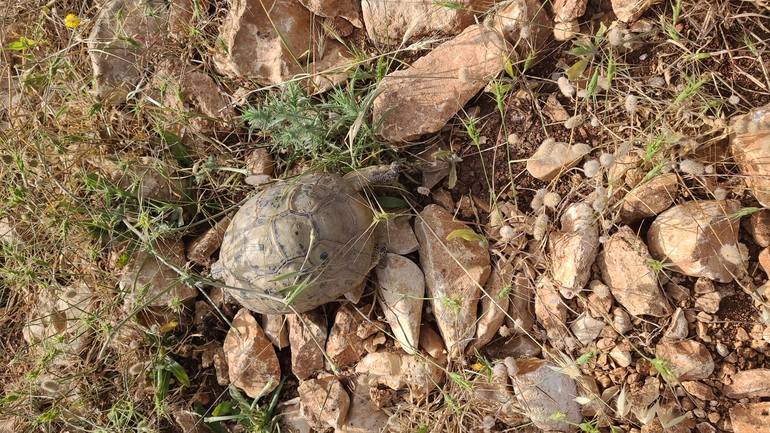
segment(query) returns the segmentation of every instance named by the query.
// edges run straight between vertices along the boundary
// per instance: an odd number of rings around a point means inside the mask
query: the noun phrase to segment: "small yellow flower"
[[[77,15],[73,14],[68,14],[65,18],[65,26],[69,28],[73,28],[77,27],[80,23],[80,19]]]
[[[474,371],[481,371],[484,367],[485,366],[480,363],[476,363],[471,366]]]

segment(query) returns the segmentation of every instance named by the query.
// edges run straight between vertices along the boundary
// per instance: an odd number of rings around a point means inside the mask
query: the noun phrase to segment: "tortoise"
[[[364,185],[393,183],[398,177],[398,162],[387,166],[375,166],[349,173],[343,177],[336,174],[312,171],[297,178],[277,182],[250,198],[236,213],[223,237],[218,267],[231,295],[249,310],[264,314],[285,314],[292,311],[300,313],[334,300],[363,283],[369,272],[377,263],[381,256],[373,238],[373,212],[360,193]]]

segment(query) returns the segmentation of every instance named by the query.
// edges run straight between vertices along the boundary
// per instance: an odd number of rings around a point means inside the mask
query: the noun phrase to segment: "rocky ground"
[[[769,299],[764,295],[770,264],[770,163],[769,7],[764,3],[581,1],[440,2],[328,1],[233,2],[112,0],[104,3],[1,3],[0,132],[2,139],[1,270],[0,432],[43,431],[239,432],[244,431],[407,431],[770,432]],[[388,252],[357,290],[311,311],[283,316],[253,313],[233,300],[215,266],[222,237],[244,200],[273,181],[313,170],[341,173],[401,160],[399,183],[364,190],[378,225],[370,233]]]

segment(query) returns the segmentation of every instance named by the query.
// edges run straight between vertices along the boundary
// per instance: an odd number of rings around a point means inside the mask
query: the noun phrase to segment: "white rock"
[[[554,24],[554,38],[558,41],[566,41],[571,39],[575,37],[580,31],[580,26],[578,20],[573,20],[566,22],[558,22]]]
[[[698,201],[687,202],[676,206],[660,214],[651,225],[647,237],[650,254],[656,259],[672,264],[671,269],[695,277],[706,277],[716,281],[726,283],[733,280],[733,275],[741,276],[744,268],[725,259],[720,252],[722,245],[737,245],[740,217],[726,218],[740,209],[740,203],[734,200],[718,201]]]
[[[453,219],[452,215],[441,207],[432,204],[425,207],[415,223],[415,231],[420,243],[420,266],[425,275],[428,296],[430,297],[434,316],[451,358],[463,357],[464,350],[475,334],[477,307],[480,296],[480,289],[488,279],[491,269],[488,249],[481,241],[474,239],[466,240],[458,236],[447,241],[447,237],[460,230],[471,232],[470,227]]]
[[[369,354],[362,358],[355,368],[355,372],[366,374],[370,377],[369,384],[381,384],[395,390],[401,389],[406,385],[404,375],[402,369],[402,358],[398,353],[388,352],[377,352]]]
[[[634,0],[612,0],[612,8],[618,20],[628,23],[635,21],[648,9],[651,4],[650,2],[642,2]]]
[[[655,272],[649,265],[651,259],[643,242],[628,226],[623,226],[605,242],[603,251],[599,255],[598,262],[604,282],[609,286],[615,299],[633,315],[651,315],[657,317],[662,317],[671,313],[671,307],[659,288]]]
[[[445,377],[444,370],[435,360],[428,357],[403,354],[401,358],[401,369],[405,378],[405,383],[409,388],[411,392],[411,398],[418,401],[423,399],[433,390],[437,387],[443,385]]]
[[[408,259],[399,255],[388,253],[386,256],[384,266],[376,266],[375,271],[380,287],[378,300],[396,339],[407,353],[414,354],[418,346],[421,322],[423,300],[425,296],[425,281],[423,273],[415,263]]]
[[[627,188],[623,190],[622,197],[622,202],[619,215],[623,222],[628,223],[636,221],[640,219],[652,217],[669,208],[679,196],[678,192],[679,180],[676,173],[669,173],[656,176],[643,183],[638,184],[629,190]]]
[[[271,343],[264,334],[261,328],[248,310],[243,307],[232,320],[233,329],[229,330],[224,343],[224,351],[227,357],[230,380],[232,384],[241,389],[251,398],[257,398],[267,385],[267,392],[271,391],[280,383],[281,373],[280,364]]]
[[[560,293],[569,300],[582,290],[587,284],[591,274],[591,267],[594,263],[599,245],[598,223],[594,217],[594,210],[586,203],[575,203],[568,208],[561,217],[561,230],[550,234],[548,240],[548,254],[551,264],[551,271],[554,281],[560,285]]]
[[[599,335],[605,324],[602,320],[597,320],[586,314],[582,314],[571,324],[570,329],[574,335],[583,346],[587,346],[593,342]]]
[[[379,244],[384,244],[388,253],[404,255],[414,252],[419,248],[419,243],[409,222],[409,217],[405,216],[400,216],[376,225],[374,234],[375,238]]]
[[[537,150],[527,162],[527,171],[534,177],[540,180],[549,181],[578,164],[586,153],[584,149],[578,146],[570,146],[569,144],[561,142],[554,142],[550,139],[547,139],[539,146]]]

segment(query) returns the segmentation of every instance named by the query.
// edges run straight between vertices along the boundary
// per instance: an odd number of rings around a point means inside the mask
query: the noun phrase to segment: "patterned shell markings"
[[[289,312],[283,302],[259,296],[265,294],[284,299],[291,294],[279,292],[284,288],[306,281],[310,284],[292,305],[299,312],[306,311],[333,300],[359,285],[365,278],[371,268],[374,243],[372,236],[372,213],[360,195],[338,175],[314,172],[295,180],[276,183],[247,201],[235,216],[224,236],[220,257],[226,284],[241,290],[231,290],[231,294],[243,305],[258,313],[282,314]],[[280,278],[291,273],[299,273],[298,277]]]

